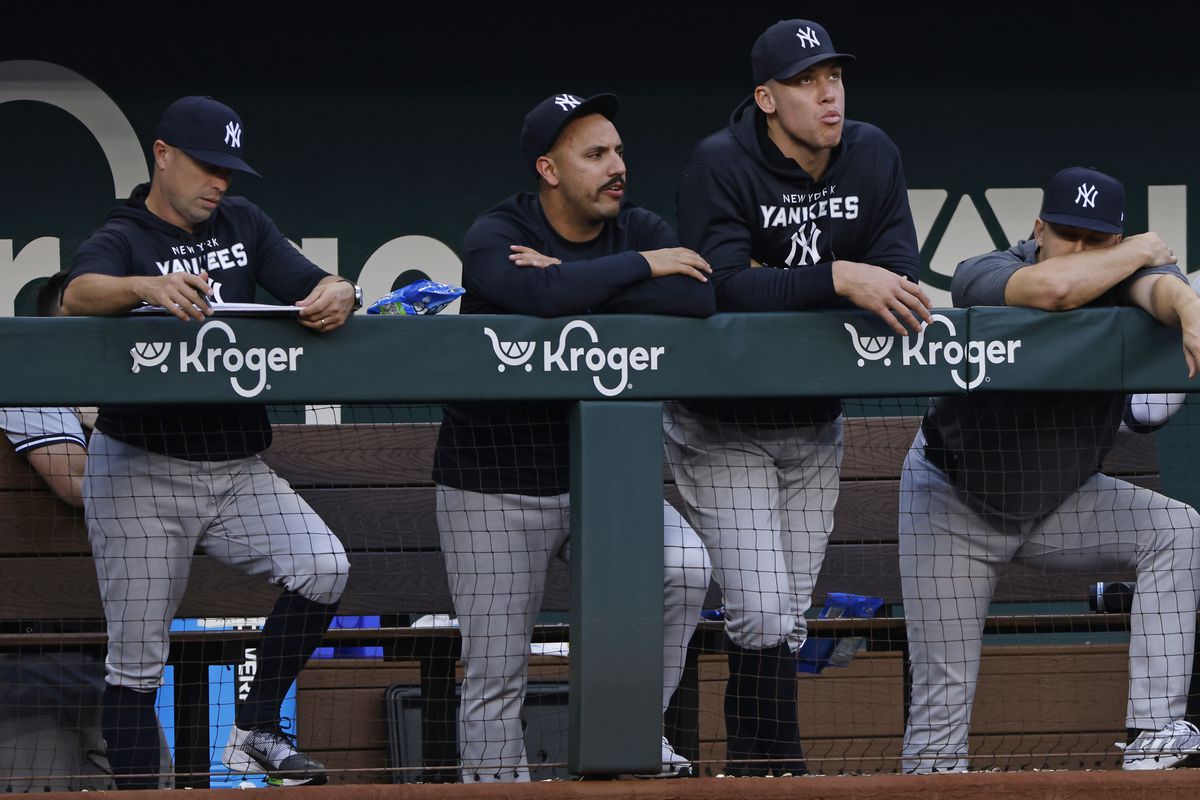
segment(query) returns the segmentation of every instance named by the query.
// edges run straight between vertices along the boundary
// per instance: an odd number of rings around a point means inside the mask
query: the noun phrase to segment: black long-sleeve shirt
[[[651,277],[649,264],[640,252],[680,246],[677,237],[661,217],[624,202],[616,219],[606,222],[599,236],[585,243],[572,243],[557,234],[544,215],[537,195],[521,192],[481,215],[467,233],[464,244],[462,314],[523,314],[545,317],[624,313],[655,313],[704,318],[714,311],[715,303],[711,286],[686,276]],[[447,404],[435,452],[433,476],[437,483],[471,491],[546,496],[566,493],[569,487],[567,402],[483,402]],[[511,245],[524,245],[563,262],[546,268],[517,267],[509,259]]]
[[[145,205],[149,183],[137,187],[127,202],[110,213],[107,222],[77,248],[67,283],[84,274],[98,274],[116,277],[165,275],[173,272],[208,273],[217,302],[253,302],[259,285],[287,304],[305,298],[327,274],[292,247],[267,214],[242,197],[224,197],[208,219],[190,232],[174,226],[150,212]],[[245,457],[264,450],[272,440],[265,406],[258,404],[107,405],[101,406],[95,427],[106,434],[143,449],[189,460],[225,460]]]

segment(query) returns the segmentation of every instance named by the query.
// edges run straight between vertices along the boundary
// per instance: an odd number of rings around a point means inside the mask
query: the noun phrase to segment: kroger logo
[[[267,381],[270,372],[296,372],[298,359],[303,353],[303,347],[245,348],[233,347],[237,344],[236,334],[226,322],[211,319],[197,331],[194,345],[190,350],[187,341],[178,343],[177,360],[171,361],[172,342],[137,342],[130,351],[133,362],[131,372],[138,373],[144,368],[158,368],[161,373],[169,372],[171,363],[175,363],[178,373],[211,373],[224,372],[230,376],[230,386],[242,398],[252,398],[271,388]],[[244,384],[243,379],[252,384],[248,389]]]
[[[556,342],[542,341],[542,357],[540,362],[535,358],[538,343],[533,341],[503,341],[491,327],[484,327],[483,333],[490,341],[499,363],[497,369],[502,373],[509,367],[520,368],[532,373],[535,364],[541,363],[541,372],[592,372],[594,386],[601,395],[608,397],[616,396],[633,385],[629,382],[629,371],[658,371],[659,360],[665,353],[666,347],[620,347],[604,348],[600,346],[597,332],[587,321],[573,320],[564,326]],[[568,340],[575,331],[582,332],[572,339],[583,346],[568,346]]]
[[[953,321],[941,314],[932,314],[932,323],[924,325],[913,342],[910,336],[902,337],[899,357],[902,367],[914,364],[923,366],[943,364],[952,367],[951,377],[960,388],[970,390],[989,380],[986,375],[987,364],[1015,363],[1015,351],[1022,345],[1021,340],[968,341],[965,345],[957,341],[942,342],[936,341],[925,342],[925,336],[932,324],[942,324],[947,330],[950,337],[957,336]],[[863,368],[868,361],[882,361],[884,366],[892,366],[892,353],[897,336],[861,336],[851,323],[843,323],[858,355],[857,365]],[[978,365],[977,375],[969,383],[958,370],[970,364]]]

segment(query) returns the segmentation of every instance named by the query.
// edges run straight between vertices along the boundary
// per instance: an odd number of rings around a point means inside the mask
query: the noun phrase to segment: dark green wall
[[[215,3],[183,5],[23,3],[5,8],[0,29],[0,60],[33,59],[59,64],[85,76],[115,101],[142,139],[148,138],[163,106],[184,93],[209,93],[237,107],[244,119],[250,160],[266,178],[241,180],[235,188],[265,207],[290,237],[336,237],[340,272],[353,277],[378,246],[405,233],[432,236],[456,249],[475,214],[529,182],[515,154],[521,118],[532,104],[552,91],[618,91],[624,101],[618,125],[628,147],[632,199],[673,219],[675,180],[692,143],[723,124],[730,110],[750,90],[748,53],[755,36],[775,19],[811,14],[829,28],[839,48],[860,56],[848,76],[848,114],[883,126],[902,148],[911,188],[945,190],[946,200],[923,250],[927,265],[946,237],[976,246],[965,233],[945,230],[962,193],[980,202],[989,187],[1037,187],[1059,167],[1081,162],[1112,171],[1128,183],[1130,229],[1145,229],[1147,185],[1197,186],[1200,164],[1191,147],[1200,119],[1194,98],[1198,75],[1184,18],[1175,5],[1102,3],[918,4],[843,2],[827,10],[793,3],[484,4],[344,3],[323,6]],[[58,237],[63,261],[115,202],[109,174],[96,142],[80,124],[58,109],[28,101],[0,104],[0,271],[7,239],[15,254],[38,236]],[[1004,238],[986,207],[980,215],[994,241]]]

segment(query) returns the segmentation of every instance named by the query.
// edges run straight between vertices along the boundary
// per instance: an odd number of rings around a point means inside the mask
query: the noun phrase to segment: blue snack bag
[[[404,315],[408,316],[434,314],[465,293],[464,288],[438,283],[425,278],[395,290],[371,304],[367,310],[367,314],[394,315]]]
[[[848,593],[830,592],[827,596],[825,604],[820,613],[818,618],[873,618],[884,603],[883,598],[866,596]]]
[[[846,637],[838,639],[821,639],[807,638],[797,654],[797,671],[813,674],[819,674],[828,666],[844,668],[849,665],[857,653],[868,648],[864,637]]]

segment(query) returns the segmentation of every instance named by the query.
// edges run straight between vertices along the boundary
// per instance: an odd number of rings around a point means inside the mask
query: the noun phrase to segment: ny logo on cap
[[[581,98],[567,94],[560,94],[554,100],[555,104],[559,106],[562,111],[566,112],[580,105],[582,102]]]
[[[1094,208],[1097,195],[1097,189],[1094,185],[1090,186],[1085,182],[1078,187],[1078,192],[1074,202],[1084,208]]]
[[[820,47],[820,43],[814,30],[810,27],[806,26],[798,29],[796,37],[800,39],[801,46],[806,49],[811,46],[814,47]]]
[[[242,134],[240,123],[231,121],[226,124],[224,143],[235,148],[240,148],[241,132]]]

